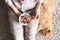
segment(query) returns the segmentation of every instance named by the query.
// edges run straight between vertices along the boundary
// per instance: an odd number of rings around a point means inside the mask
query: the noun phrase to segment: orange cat
[[[39,24],[37,32],[40,32],[38,31],[42,30],[44,35],[49,36],[47,35],[51,35],[52,31],[52,27],[53,29],[52,24],[52,19],[54,7],[54,0],[44,0],[44,1],[41,6],[41,10],[40,17],[40,24]]]

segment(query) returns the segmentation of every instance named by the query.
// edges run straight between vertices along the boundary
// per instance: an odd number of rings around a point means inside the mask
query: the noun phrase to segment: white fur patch
[[[39,0],[40,4],[42,4],[44,0]]]

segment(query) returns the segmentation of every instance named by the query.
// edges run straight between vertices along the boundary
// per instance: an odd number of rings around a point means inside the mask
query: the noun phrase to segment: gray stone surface
[[[60,40],[60,0],[55,0],[55,10],[53,14],[53,34],[51,36],[47,37],[44,36],[39,33],[36,35],[36,39],[39,40]]]

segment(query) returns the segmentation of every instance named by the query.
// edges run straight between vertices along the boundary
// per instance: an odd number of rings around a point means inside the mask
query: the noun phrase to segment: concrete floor
[[[55,0],[55,6],[56,6],[55,10],[53,14],[53,33],[50,37],[46,37],[42,35],[40,34],[42,33],[38,33],[36,37],[36,40],[60,40],[60,0]]]

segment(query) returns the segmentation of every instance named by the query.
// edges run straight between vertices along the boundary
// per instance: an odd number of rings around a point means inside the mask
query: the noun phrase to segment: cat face
[[[26,22],[28,24],[29,23],[31,18],[29,14],[28,13],[24,13],[20,15],[19,20],[21,22],[25,24]]]
[[[25,17],[22,22],[25,23],[29,23],[30,21],[30,17]]]

